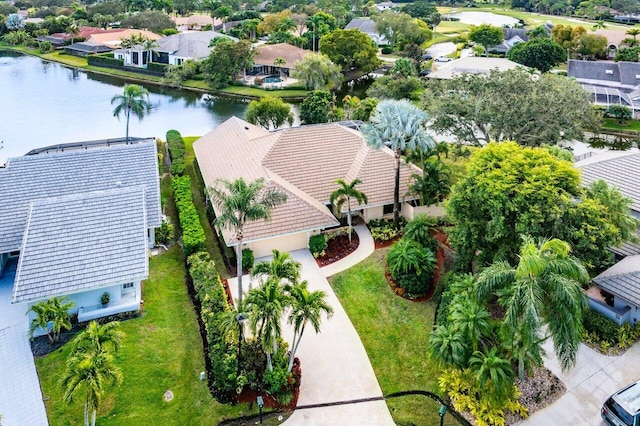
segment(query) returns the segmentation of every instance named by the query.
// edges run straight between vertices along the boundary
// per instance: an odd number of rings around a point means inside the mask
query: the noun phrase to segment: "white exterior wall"
[[[141,299],[140,286],[141,281],[138,280],[133,282],[133,288],[123,289],[123,284],[120,284],[91,290],[65,296],[76,304],[69,310],[69,315],[75,315],[81,307],[87,310],[96,310],[101,308],[101,295],[106,292],[110,294],[110,301],[108,306],[103,315],[97,315],[96,317],[111,315],[116,313],[125,312],[117,309],[118,303],[122,301],[122,296],[124,291],[128,296],[135,291],[135,298],[139,304]],[[39,329],[34,332],[34,336],[40,336],[45,334],[45,330]],[[29,324],[34,319],[35,315],[31,310],[28,314]],[[41,301],[37,301],[28,303],[27,310],[33,305]]]
[[[370,207],[363,210],[363,218],[366,223],[374,219],[379,219],[383,218],[383,206],[377,206],[375,207]]]
[[[413,207],[410,203],[403,203],[402,208],[401,216],[408,220],[412,220],[416,215],[425,214],[429,216],[436,217],[441,217],[445,215],[445,210],[443,205],[439,204],[424,206]]]
[[[308,248],[308,240],[310,236],[317,232],[308,232],[304,232],[258,241],[252,242],[247,244],[243,244],[243,248],[250,248],[253,252],[255,258],[270,256],[273,249],[277,249],[283,252],[288,252],[296,250]]]

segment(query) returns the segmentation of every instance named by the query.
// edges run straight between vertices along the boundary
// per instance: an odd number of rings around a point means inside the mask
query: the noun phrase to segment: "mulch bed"
[[[397,235],[397,236],[390,240],[385,241],[375,240],[374,241],[374,245],[375,249],[379,249],[388,247],[392,245],[402,237],[402,235]]]
[[[339,235],[327,241],[327,246],[325,250],[325,255],[315,259],[319,267],[326,266],[342,259],[356,250],[359,245],[359,238],[356,232],[352,232],[352,238],[350,243],[349,240],[348,235]]]
[[[562,381],[549,370],[543,366],[533,368],[531,376],[526,377],[523,379],[516,378],[515,384],[521,393],[519,401],[529,409],[529,415],[548,406],[561,397],[566,391],[566,387]],[[509,412],[505,416],[506,424],[515,424],[523,419]]]
[[[258,392],[247,387],[243,389],[241,393],[236,396],[236,402],[241,403],[249,403],[251,404],[256,403],[258,396],[262,396],[264,403],[264,407],[274,409],[280,411],[289,411],[295,409],[298,401],[301,378],[302,373],[299,358],[295,357],[292,371],[293,377],[292,389],[293,393],[293,397],[290,403],[284,406],[279,403],[272,395],[262,392]]]
[[[43,356],[55,351],[74,338],[83,328],[79,324],[75,323],[70,331],[61,333],[58,342],[51,344],[47,335],[34,337],[31,342],[31,351],[34,356]]]

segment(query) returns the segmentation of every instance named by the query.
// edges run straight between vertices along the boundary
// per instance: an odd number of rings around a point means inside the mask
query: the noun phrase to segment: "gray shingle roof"
[[[13,303],[29,301],[143,279],[148,276],[147,248],[147,228],[144,187],[136,186],[43,199],[30,203],[26,230],[14,285]]]
[[[365,18],[354,18],[346,25],[345,30],[353,29],[357,29],[365,33],[369,34],[378,35],[379,33],[376,28],[376,24],[373,20]]]
[[[186,57],[196,59],[203,59],[209,56],[212,50],[209,46],[211,40],[218,37],[225,37],[235,41],[239,40],[237,38],[213,31],[200,31],[194,32],[176,34],[165,37],[156,41],[157,47],[152,50],[162,52],[167,52],[179,57]]]
[[[628,86],[635,86],[640,84],[640,63],[630,62],[591,61],[581,60],[570,60],[568,64],[568,76],[573,77],[579,80],[601,81],[604,86],[608,83],[616,83]]]
[[[20,249],[27,222],[30,203],[40,199],[116,188],[118,185],[122,187],[143,186],[145,190],[147,225],[151,227],[161,226],[160,196],[156,146],[154,142],[141,142],[133,144],[26,156],[9,159],[5,168],[0,168],[0,233],[0,253],[12,251]]]
[[[640,153],[636,153],[617,157],[603,161],[596,162],[581,167],[583,184],[586,186],[595,181],[601,179],[605,181],[610,185],[614,186],[620,190],[624,195],[632,200],[631,209],[640,213]]]
[[[640,255],[629,256],[622,260],[593,279],[594,283],[603,290],[620,297],[639,306],[640,306]]]

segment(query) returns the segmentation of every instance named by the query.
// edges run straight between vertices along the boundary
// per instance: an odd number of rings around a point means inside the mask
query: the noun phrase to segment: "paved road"
[[[579,350],[576,367],[566,372],[562,372],[558,360],[553,352],[551,342],[546,342],[544,348],[548,354],[544,360],[544,364],[565,383],[567,390],[566,394],[549,407],[535,413],[527,420],[520,423],[520,425],[534,426],[541,425],[547,426],[558,425],[580,425],[601,426],[605,425],[600,416],[600,409],[605,400],[612,394],[628,384],[640,379],[640,342],[636,344],[621,356],[609,357],[602,355],[582,344]]]
[[[366,352],[355,329],[328,282],[323,271],[318,266],[308,250],[292,251],[292,256],[298,261],[302,263],[301,278],[308,281],[310,290],[324,290],[327,294],[327,300],[334,309],[334,316],[329,320],[323,319],[320,334],[314,334],[313,330],[306,331],[297,354],[301,361],[303,373],[298,406],[345,402],[362,399],[381,398],[382,393]],[[296,410],[285,423],[289,426],[304,425],[347,425],[392,426],[394,423],[384,400],[379,400]],[[289,326],[283,323],[283,336],[290,344],[294,330]],[[233,295],[237,295],[237,279],[230,279],[229,284]],[[246,275],[243,279],[243,286],[250,281]],[[355,252],[351,255],[360,258]]]
[[[20,426],[24,425],[35,426],[48,424],[45,407],[35,366],[28,339],[28,321],[24,305],[14,305],[10,304],[16,264],[11,262],[0,277],[0,412],[3,426]]]

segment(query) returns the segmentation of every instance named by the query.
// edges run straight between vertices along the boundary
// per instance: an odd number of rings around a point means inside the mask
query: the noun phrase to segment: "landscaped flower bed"
[[[356,250],[359,245],[359,238],[356,232],[352,232],[351,242],[349,242],[349,237],[345,234],[338,235],[327,240],[326,247],[324,251],[324,255],[316,258],[318,266],[323,267],[342,259]]]

